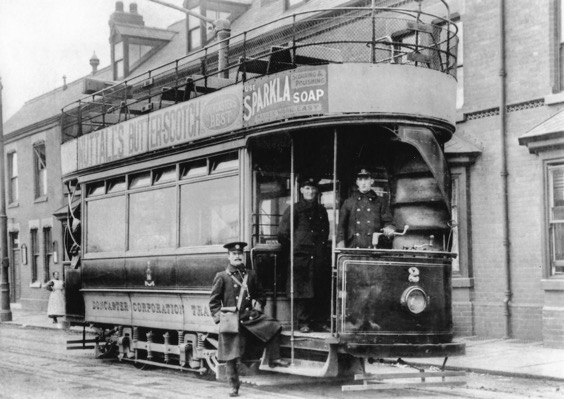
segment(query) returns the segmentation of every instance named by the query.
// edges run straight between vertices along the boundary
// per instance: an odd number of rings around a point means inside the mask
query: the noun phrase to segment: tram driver
[[[393,217],[389,208],[388,199],[379,196],[371,189],[374,182],[371,172],[367,169],[363,168],[356,173],[356,183],[358,190],[353,193],[344,203],[341,209],[340,214],[337,237],[337,248],[369,248],[373,245],[372,242],[373,234],[381,231],[388,240],[393,236],[396,228],[393,224]]]
[[[247,244],[243,242],[234,242],[224,245],[228,252],[229,264],[225,270],[216,274],[213,283],[209,304],[210,310],[215,323],[219,323],[221,307],[236,307],[240,302],[239,317],[239,333],[219,333],[218,360],[226,362],[226,372],[230,388],[229,396],[233,397],[237,396],[240,384],[237,364],[239,359],[244,357],[253,350],[252,344],[261,345],[266,343],[266,353],[270,367],[288,367],[290,363],[280,358],[280,333],[282,328],[279,322],[267,316],[261,311],[266,301],[260,282],[254,270],[246,269],[244,261],[244,248]],[[244,295],[243,299],[239,301],[239,295]]]
[[[329,331],[328,324],[330,309],[331,271],[329,252],[327,248],[327,244],[329,233],[329,224],[327,211],[323,205],[319,203],[318,196],[319,191],[317,179],[307,178],[301,181],[300,189],[301,197],[294,207],[294,234],[293,251],[294,255],[293,278],[293,295],[295,300],[297,321],[300,332],[309,333],[312,329],[318,331]],[[291,229],[290,216],[291,208],[287,208],[280,221],[278,232],[278,240],[282,245],[284,254],[290,254]],[[287,287],[292,286],[288,282]],[[288,278],[292,276],[289,272]]]

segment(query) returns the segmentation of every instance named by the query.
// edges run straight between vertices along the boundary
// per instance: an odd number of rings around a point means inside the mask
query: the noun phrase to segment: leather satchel
[[[220,315],[219,332],[222,333],[239,333],[239,313],[236,307],[222,307],[220,311]]]
[[[239,294],[239,298],[238,302],[237,307],[222,307],[220,311],[219,333],[233,334],[239,332],[239,309],[241,306],[243,297],[244,297],[246,288],[247,274],[245,276],[242,283],[240,282],[232,276],[231,277],[240,284],[242,288]]]

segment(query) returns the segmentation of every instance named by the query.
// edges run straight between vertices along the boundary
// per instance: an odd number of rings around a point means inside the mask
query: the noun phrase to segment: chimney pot
[[[96,56],[95,51],[90,59],[90,64],[92,68],[92,75],[95,75],[97,71],[98,65],[99,67],[100,62],[99,58]]]
[[[124,12],[124,5],[123,1],[116,1],[115,6],[115,11],[120,12]]]
[[[137,4],[133,2],[134,3],[130,3],[129,9],[130,7],[130,13],[135,14],[139,13],[138,12],[138,8]]]

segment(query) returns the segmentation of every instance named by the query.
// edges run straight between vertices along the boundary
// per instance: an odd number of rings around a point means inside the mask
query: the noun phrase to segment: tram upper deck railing
[[[264,24],[221,41],[217,41],[206,47],[94,93],[64,107],[62,118],[63,141],[95,131],[153,111],[257,77],[295,68],[304,65],[319,65],[335,63],[381,63],[411,65],[415,67],[432,69],[456,77],[457,28],[449,19],[429,14],[421,11],[395,8],[339,8],[319,10],[293,14]]]

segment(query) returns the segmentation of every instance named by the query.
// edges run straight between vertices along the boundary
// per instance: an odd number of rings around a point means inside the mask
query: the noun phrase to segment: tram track
[[[29,381],[42,381],[27,389],[38,389],[38,397],[33,394],[13,396],[0,394],[1,398],[21,398],[52,397],[41,394],[44,383],[65,391],[53,396],[62,399],[72,398],[91,399],[102,397],[127,398],[133,396],[144,399],[169,399],[185,398],[188,393],[193,398],[213,399],[226,396],[226,383],[202,380],[192,375],[174,370],[154,368],[147,370],[137,370],[131,364],[119,362],[115,359],[95,359],[92,350],[82,351],[65,351],[66,340],[71,336],[64,332],[48,332],[40,330],[21,330],[0,328],[0,385],[11,379],[20,379],[24,385]],[[246,378],[241,390],[246,399],[273,398],[295,399],[299,398],[316,399],[326,398],[335,399],[401,398],[405,399],[428,398],[508,399],[529,397],[558,398],[557,392],[537,385],[531,393],[527,381],[492,376],[486,377],[473,373],[467,373],[467,385],[459,387],[392,389],[380,391],[341,392],[341,385],[357,383],[352,381],[306,378],[293,380],[285,375],[265,373],[259,376],[253,384],[252,378]]]

